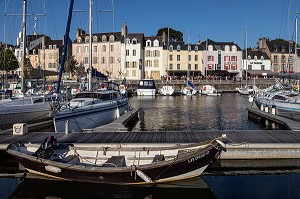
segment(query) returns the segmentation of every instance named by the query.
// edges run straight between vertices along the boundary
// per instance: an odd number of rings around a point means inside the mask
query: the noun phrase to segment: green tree
[[[9,49],[5,49],[0,52],[0,70],[8,72],[10,71],[17,70],[15,69],[19,68],[19,64],[13,52]]]
[[[169,35],[170,41],[183,41],[183,33],[179,31],[175,30],[171,28],[169,28]],[[165,32],[165,34],[168,34],[168,27],[164,27],[166,28],[162,28],[157,31],[157,36],[159,36],[163,35],[163,32]]]
[[[78,67],[78,63],[74,56],[72,55],[69,60],[67,60],[66,64],[65,62],[64,72],[68,72],[71,73],[72,77],[73,76],[77,73]]]

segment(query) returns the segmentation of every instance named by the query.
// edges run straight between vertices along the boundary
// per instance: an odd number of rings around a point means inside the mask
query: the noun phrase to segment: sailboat
[[[127,96],[122,95],[118,84],[111,82],[101,82],[97,84],[92,85],[92,25],[92,0],[90,0],[89,3],[89,61],[88,88],[88,90],[77,93],[67,106],[62,106],[57,110],[52,113],[54,123],[55,131],[58,132],[81,132],[87,129],[91,129],[111,122],[117,118],[125,113],[128,109],[128,100]],[[63,66],[61,65],[61,71]]]
[[[190,57],[189,55],[191,48],[189,41],[190,37],[189,39],[190,35],[189,34],[188,39],[188,54],[187,75],[186,87],[183,88],[181,92],[182,92],[183,95],[196,95],[197,91],[195,87],[190,80],[189,67],[189,57]]]
[[[167,67],[166,71],[167,69],[166,73],[167,71],[166,80],[166,85],[163,85],[161,89],[159,90],[160,94],[166,96],[170,96],[175,94],[175,90],[173,86],[169,84],[168,79],[168,69],[169,65],[168,67],[169,54],[167,56]],[[168,30],[168,35],[167,52],[169,53],[169,27]]]
[[[22,25],[22,52],[23,58],[22,56],[21,71],[22,75],[21,76],[22,80],[21,81],[21,92],[18,96],[14,96],[7,99],[0,100],[0,129],[5,130],[13,127],[13,124],[18,123],[26,123],[30,124],[52,119],[49,115],[51,111],[52,107],[49,102],[53,102],[62,99],[59,97],[66,98],[59,95],[26,95],[25,90],[25,77],[24,70],[26,62],[26,17],[28,14],[26,13],[27,7],[27,1],[23,0],[23,11],[22,18],[23,16]]]

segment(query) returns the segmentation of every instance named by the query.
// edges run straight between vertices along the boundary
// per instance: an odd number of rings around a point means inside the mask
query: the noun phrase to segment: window
[[[277,52],[277,48],[275,46],[274,51],[275,52]]]
[[[214,61],[214,56],[209,55],[207,60],[210,61]]]
[[[177,70],[180,70],[180,64],[177,64]]]
[[[93,64],[97,64],[97,57],[93,57]]]
[[[169,51],[172,52],[173,50],[173,45],[170,45],[169,47]]]
[[[129,62],[126,62],[126,68],[129,68]]]
[[[224,70],[229,70],[229,65],[227,64],[224,65]]]
[[[189,44],[188,46],[188,50],[190,53],[191,49],[191,46]]]
[[[227,44],[225,47],[225,51],[227,54],[230,50],[230,48]]]
[[[129,50],[126,50],[126,56],[129,56]]]
[[[177,45],[177,51],[180,51],[181,50],[181,46],[179,45]]]
[[[188,55],[188,60],[191,61],[191,55]]]
[[[281,57],[281,62],[284,63],[285,63],[285,56],[283,54]]]
[[[84,57],[84,64],[88,64],[88,57]]]
[[[265,65],[261,65],[261,70],[265,70]]]
[[[86,43],[89,43],[89,37],[86,37],[85,40]]]
[[[188,69],[191,70],[191,64],[188,64]]]
[[[106,52],[106,46],[104,44],[102,47],[102,52]]]
[[[171,71],[173,69],[173,65],[174,64],[170,63],[169,68]]]
[[[94,43],[98,42],[98,37],[96,36],[93,37],[93,41]]]
[[[154,62],[154,67],[159,67],[159,63],[158,59],[155,59]]]
[[[198,55],[195,55],[195,61],[198,61]]]
[[[198,64],[195,64],[195,70],[198,70]]]
[[[281,52],[284,53],[285,52],[285,48],[282,48]]]
[[[88,46],[85,46],[85,53],[88,53]]]
[[[160,46],[159,45],[159,41],[156,39],[155,41],[154,39],[153,45],[156,47]]]
[[[158,57],[159,55],[159,51],[158,50],[154,50],[154,57]]]
[[[252,70],[252,65],[248,65],[248,70]]]
[[[177,61],[180,61],[180,55],[177,55]]]
[[[114,42],[114,36],[112,34],[109,39],[110,42]]]
[[[169,55],[169,60],[172,61],[173,61],[173,55]]]
[[[224,56],[224,60],[225,62],[229,62],[230,60],[230,56]]]
[[[208,46],[208,51],[213,51],[213,46],[211,45]]]
[[[232,52],[235,53],[236,53],[237,49],[237,48],[234,44],[232,47]]]
[[[135,39],[132,39],[132,44],[137,44],[137,39],[133,38]]]
[[[49,45],[49,50],[52,50],[52,45]]]
[[[97,46],[94,46],[94,51],[96,54],[97,50]]]
[[[195,51],[198,51],[198,46],[196,45],[195,47]]]
[[[114,50],[114,45],[110,45],[110,52],[113,52]]]
[[[102,37],[102,42],[106,42],[107,40],[107,38],[104,34]]]
[[[136,56],[136,50],[133,50],[133,56]]]
[[[101,57],[101,64],[105,64],[105,57]]]
[[[288,61],[290,63],[294,62],[293,61],[293,57],[291,56],[289,56]]]
[[[146,44],[147,47],[150,47],[151,45],[151,41],[147,41]]]
[[[48,63],[48,68],[52,68],[52,63]]]
[[[114,57],[110,57],[110,63],[114,63]]]
[[[133,68],[136,68],[137,66],[136,62],[131,63],[133,64]]]
[[[278,63],[278,56],[276,54],[274,57],[274,63]]]
[[[77,43],[82,43],[82,39],[80,38],[78,38],[77,41]]]
[[[58,47],[55,45],[53,45],[53,49],[56,49]]]
[[[237,57],[235,56],[231,56],[231,61],[237,61]]]
[[[151,56],[151,51],[149,50],[146,51],[146,56],[149,57]]]
[[[146,65],[147,67],[151,67],[151,61],[149,60],[147,60]]]
[[[237,70],[237,68],[235,64],[232,64],[231,66],[231,70]]]

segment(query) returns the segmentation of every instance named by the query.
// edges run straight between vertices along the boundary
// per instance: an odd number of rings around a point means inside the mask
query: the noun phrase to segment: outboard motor
[[[38,149],[33,155],[39,158],[48,159],[50,159],[54,152],[57,148],[57,141],[55,137],[53,136],[47,136],[49,137],[45,138],[43,142]]]

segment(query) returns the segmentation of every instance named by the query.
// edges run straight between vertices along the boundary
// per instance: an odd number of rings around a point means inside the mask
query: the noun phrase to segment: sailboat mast
[[[298,70],[297,65],[297,51],[298,37],[298,18],[296,15],[295,20],[295,35],[296,33],[295,40],[295,67],[294,72],[297,72],[297,68]]]
[[[190,34],[188,30],[188,50],[187,48],[188,52],[188,56],[187,69],[187,84],[188,86],[188,81],[190,78],[189,79],[190,74],[189,73],[189,64],[190,50]]]
[[[166,73],[167,83],[168,81],[168,74],[169,60],[169,28],[168,26],[168,30],[167,37],[168,35],[167,44],[167,53],[168,51],[167,56],[167,64],[166,71],[167,75]]]
[[[24,95],[25,91],[25,71],[24,73],[26,62],[26,19],[27,5],[27,1],[25,0],[23,0],[23,11],[22,28],[22,52],[23,52],[22,56],[21,73],[21,91]]]
[[[247,58],[248,60],[247,53],[247,29],[245,32],[245,55],[246,69],[246,76],[245,74],[246,78],[246,85],[248,85],[248,67]]]
[[[92,89],[92,0],[89,0],[89,61],[88,78],[88,91],[91,91]]]

